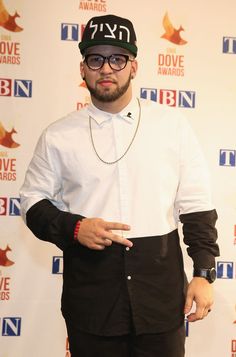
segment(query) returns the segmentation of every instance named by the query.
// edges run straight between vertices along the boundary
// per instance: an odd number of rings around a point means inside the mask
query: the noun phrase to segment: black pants
[[[185,328],[182,326],[176,330],[167,333],[155,334],[149,334],[137,335],[133,334],[121,336],[98,336],[76,331],[76,332],[67,326],[68,335],[70,347],[71,357],[184,357],[185,353]]]

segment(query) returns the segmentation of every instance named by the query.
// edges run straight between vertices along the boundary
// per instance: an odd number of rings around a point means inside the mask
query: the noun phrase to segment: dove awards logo
[[[184,31],[183,27],[181,26],[177,29],[173,26],[170,20],[168,13],[165,13],[163,20],[163,27],[165,32],[162,34],[161,38],[168,41],[172,44],[176,45],[175,47],[167,48],[166,53],[159,53],[157,63],[158,61],[158,75],[171,76],[177,76],[179,77],[184,76],[184,55],[180,54],[177,54],[176,46],[182,46],[188,43],[181,36],[181,32]]]
[[[16,21],[20,16],[16,10],[14,15],[10,15],[7,9],[6,9],[2,0],[0,0],[0,27],[2,27],[4,32],[0,36],[0,64],[4,64],[19,65],[21,60],[20,55],[20,43],[12,40],[10,33],[16,33],[20,32],[24,29],[18,25]]]
[[[20,146],[21,145],[14,141],[13,136],[13,135],[17,133],[17,132],[13,127],[11,131],[7,131],[0,122],[0,145],[7,148],[16,148]]]
[[[7,253],[12,251],[12,250],[7,244],[7,246],[4,250],[0,248],[0,266],[7,267],[8,267],[14,264],[14,262],[9,259],[7,255]]]
[[[7,151],[0,151],[0,181],[15,181],[16,179],[16,158],[13,157],[9,157],[9,152]],[[1,147],[9,149],[15,149],[19,147],[20,145],[14,139],[14,135],[18,133],[17,132],[14,128],[14,127],[9,131],[8,132],[0,122],[0,149],[2,148]]]
[[[4,276],[2,271],[0,269],[0,301],[5,301],[10,300],[10,286],[11,278],[8,276]],[[13,261],[9,259],[7,254],[12,251],[10,247],[7,245],[8,246],[4,249],[1,249],[0,247],[0,268],[2,267],[6,268],[11,266],[15,263]]]
[[[236,339],[235,339],[231,341],[231,357],[236,357]]]
[[[84,11],[88,10],[91,11],[106,12],[107,8],[106,7],[106,0],[86,0],[88,1],[81,0],[79,3],[79,10],[84,10]]]
[[[9,14],[3,3],[3,0],[0,0],[0,26],[7,30],[11,32],[19,32],[23,30],[23,28],[17,25],[16,21],[16,17],[17,18],[21,16],[17,13],[17,10],[13,16]]]
[[[163,26],[165,30],[165,33],[160,37],[164,39],[165,39],[174,44],[179,45],[184,45],[188,42],[183,39],[182,40],[181,35],[180,33],[185,30],[184,29],[181,25],[179,28],[180,29],[175,29],[175,28],[172,24],[169,18],[168,13],[166,13],[163,19]]]
[[[89,104],[91,100],[90,101],[90,96],[88,94],[87,87],[85,81],[83,81],[79,84],[79,88],[81,93],[79,96],[80,98],[84,97],[83,101],[81,103],[81,101],[76,103],[76,110],[79,110],[85,107]]]

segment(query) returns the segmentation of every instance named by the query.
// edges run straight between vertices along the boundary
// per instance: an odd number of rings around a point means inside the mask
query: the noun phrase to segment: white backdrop
[[[215,284],[215,306],[207,319],[187,326],[188,335],[186,346],[186,357],[236,357],[236,220],[235,216],[236,204],[236,145],[235,136],[236,128],[235,113],[236,91],[236,29],[235,22],[236,4],[234,0],[217,1],[159,0],[140,1],[90,0],[53,0],[49,1],[11,0],[0,0],[0,357],[68,357],[65,325],[60,313],[61,275],[63,267],[60,250],[50,244],[38,241],[24,225],[19,215],[19,188],[23,182],[25,171],[40,133],[45,126],[69,112],[79,109],[89,101],[89,95],[82,83],[79,70],[80,55],[77,46],[84,25],[90,17],[111,13],[130,18],[134,24],[137,34],[139,51],[138,55],[139,71],[134,83],[134,89],[137,96],[147,97],[162,103],[180,107],[193,126],[203,147],[211,170],[213,195],[219,218],[217,225],[222,256],[217,259],[217,280]],[[165,32],[165,13],[176,30],[182,26],[184,31],[176,32],[174,37]],[[186,272],[191,278],[192,268],[191,260],[185,255]],[[20,17],[13,17],[16,11]]]

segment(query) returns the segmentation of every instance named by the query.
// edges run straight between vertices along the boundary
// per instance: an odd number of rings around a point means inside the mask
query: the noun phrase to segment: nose
[[[102,67],[100,70],[101,73],[109,73],[113,72],[113,71],[108,62],[108,58],[106,58]]]

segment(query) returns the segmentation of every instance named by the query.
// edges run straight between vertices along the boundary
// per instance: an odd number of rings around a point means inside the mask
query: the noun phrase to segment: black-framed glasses
[[[126,66],[128,61],[134,61],[128,55],[122,54],[113,54],[109,56],[104,56],[100,54],[86,54],[84,60],[88,67],[92,70],[98,70],[102,68],[106,60],[112,70],[119,71],[123,70]]]

